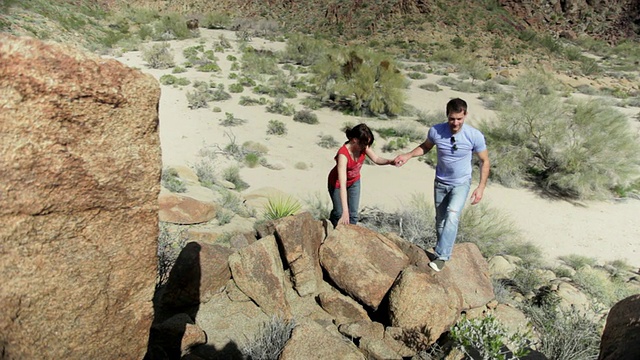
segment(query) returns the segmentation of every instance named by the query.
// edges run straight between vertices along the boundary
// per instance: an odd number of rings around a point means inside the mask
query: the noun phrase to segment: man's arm
[[[405,164],[408,160],[416,156],[420,156],[425,154],[433,148],[434,144],[427,138],[424,142],[408,153],[402,154],[397,156],[393,161],[396,166],[401,166]]]
[[[480,160],[480,178],[478,186],[473,192],[471,198],[472,201],[471,204],[474,205],[478,203],[482,200],[484,190],[489,176],[490,170],[490,163],[488,155],[488,150],[484,150],[476,154]]]

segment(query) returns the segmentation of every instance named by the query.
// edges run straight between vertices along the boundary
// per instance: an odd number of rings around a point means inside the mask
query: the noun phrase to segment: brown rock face
[[[611,309],[608,315],[600,346],[599,360],[631,360],[640,358],[640,293],[626,298],[615,304]]]
[[[157,203],[161,167],[159,140],[157,129],[160,90],[155,79],[112,60],[104,60],[69,47],[43,43],[33,39],[0,35],[0,167],[2,174],[0,185],[0,273],[3,279],[0,291],[0,353],[7,359],[97,359],[109,354],[110,358],[139,359],[145,354],[152,315],[152,299],[156,277]]]

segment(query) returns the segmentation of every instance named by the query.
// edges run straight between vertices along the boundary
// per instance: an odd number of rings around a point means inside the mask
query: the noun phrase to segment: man
[[[436,223],[437,243],[435,249],[436,259],[430,262],[429,266],[437,272],[441,271],[445,264],[450,258],[457,235],[460,216],[470,190],[472,173],[472,154],[476,154],[481,162],[480,169],[480,178],[478,186],[471,195],[471,204],[475,205],[481,201],[490,171],[490,164],[484,136],[480,131],[464,123],[467,113],[467,105],[464,100],[457,98],[449,101],[446,106],[447,122],[435,125],[429,129],[427,139],[412,151],[398,156],[394,160],[395,166],[402,166],[411,158],[425,154],[436,145],[437,151],[437,157],[436,176],[434,182],[434,200],[436,211]]]

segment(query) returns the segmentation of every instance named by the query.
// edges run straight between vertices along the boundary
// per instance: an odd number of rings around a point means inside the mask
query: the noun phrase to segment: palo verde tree
[[[397,115],[402,110],[406,95],[404,90],[407,86],[407,81],[391,58],[367,49],[357,48],[341,48],[330,52],[312,67],[314,74],[314,82],[321,97],[334,99],[340,107],[355,114],[378,114]]]
[[[556,92],[557,83],[547,74],[533,72],[524,75],[516,81],[513,101],[502,104],[498,111],[498,121],[482,123],[480,128],[486,135],[492,159],[492,179],[508,186],[518,186],[531,181],[541,189],[559,196],[581,199],[589,199],[610,197],[614,191],[620,193],[633,188],[640,177],[640,142],[625,115],[600,101],[564,101]]]

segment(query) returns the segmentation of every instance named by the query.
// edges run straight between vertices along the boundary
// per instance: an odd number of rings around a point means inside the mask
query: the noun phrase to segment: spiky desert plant
[[[171,51],[171,46],[165,42],[153,44],[150,48],[143,49],[142,58],[147,64],[150,68],[159,69],[164,69],[172,67],[176,64],[174,62],[174,57]]]
[[[275,197],[269,198],[267,204],[265,208],[264,217],[269,220],[273,220],[278,219],[296,214],[302,207],[300,203],[295,199],[291,197],[285,197],[281,196],[279,197]]]

